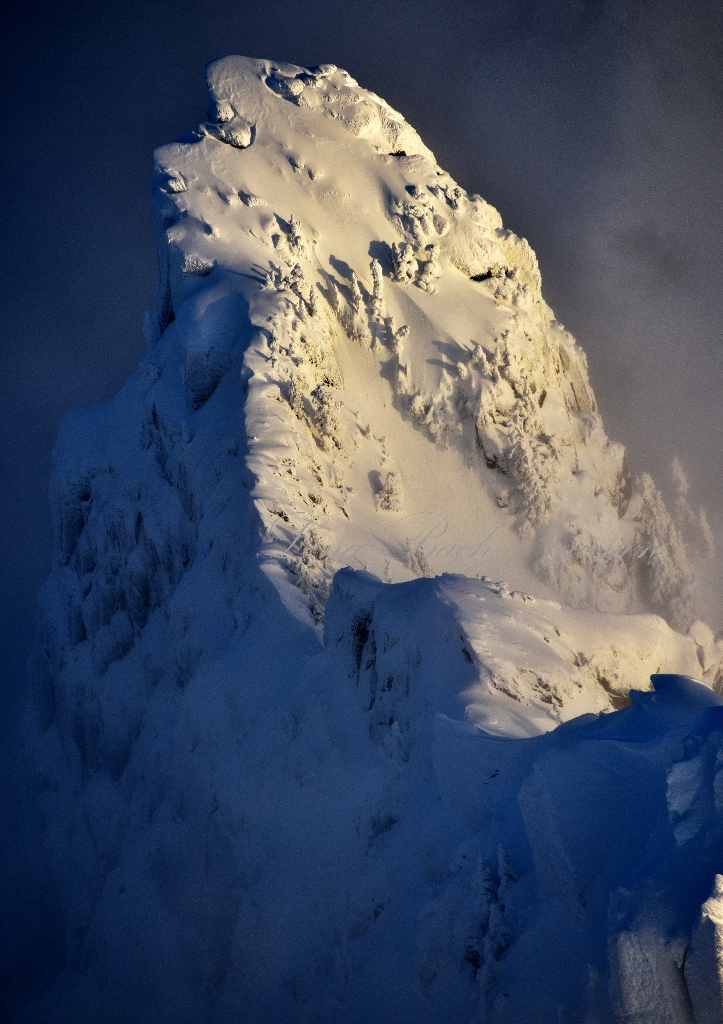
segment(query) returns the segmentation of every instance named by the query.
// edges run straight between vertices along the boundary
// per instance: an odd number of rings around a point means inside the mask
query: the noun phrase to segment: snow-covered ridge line
[[[538,601],[530,595],[510,590],[505,584],[450,575],[390,587],[368,576],[362,587],[359,574],[343,569],[334,578],[335,598],[325,624],[325,642],[328,647],[358,637],[353,666],[359,688],[369,692],[369,705],[383,721],[399,721],[440,700],[443,672],[428,695],[412,684],[413,696],[398,689],[387,697],[383,679],[401,674],[425,658],[443,663],[448,658],[444,673],[453,684],[455,698],[462,706],[451,705],[449,714],[464,709],[464,718],[489,735],[530,736],[551,730],[560,723],[588,713],[600,714],[629,704],[628,690],[638,688],[661,669],[696,676],[701,670],[695,642],[674,632],[657,616],[629,616],[573,611],[551,601]]]

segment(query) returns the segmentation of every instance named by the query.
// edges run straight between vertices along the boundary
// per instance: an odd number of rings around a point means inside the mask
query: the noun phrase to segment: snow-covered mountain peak
[[[503,227],[499,214],[478,196],[468,194],[445,173],[403,117],[332,64],[312,69],[231,56],[208,66],[209,120],[156,152],[156,199],[160,279],[156,322],[148,327],[149,341],[180,346],[188,404],[199,415],[223,376],[242,358],[249,471],[256,478],[253,494],[263,531],[259,558],[289,607],[319,622],[332,572],[346,563],[367,568],[389,582],[428,572],[486,573],[574,606],[620,612],[651,609],[682,629],[695,617],[688,554],[652,482],[639,481],[634,496],[623,448],[607,438],[589,385],[585,355],[543,302],[537,259],[528,243]]]
[[[486,203],[451,181],[403,118],[332,65],[311,70],[232,56],[209,67],[209,120],[157,151],[154,190],[159,266],[158,308],[146,317],[147,355],[115,399],[67,416],[57,442],[51,492],[55,537],[52,573],[42,590],[25,737],[35,777],[65,959],[45,992],[12,1023],[108,1020],[224,1024],[231,1020],[525,1024],[581,1021],[695,1024],[720,1019],[723,697],[723,639],[694,617],[692,556],[706,552],[706,520],[691,509],[681,466],[673,517],[649,475],[631,482],[621,446],[607,439],[588,380],[585,355],[545,306],[535,256]]]
[[[231,56],[208,65],[206,78],[209,95],[209,118],[218,123],[227,123],[237,117],[254,120],[261,118],[266,109],[256,83],[261,81],[272,91],[297,106],[336,120],[352,135],[365,139],[380,152],[412,157],[419,155],[434,166],[435,160],[416,132],[383,99],[364,89],[345,71],[328,63],[310,69],[270,61]],[[300,127],[308,122],[300,121]]]

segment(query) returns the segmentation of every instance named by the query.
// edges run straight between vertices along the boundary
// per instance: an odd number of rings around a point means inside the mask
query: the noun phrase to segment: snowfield
[[[64,915],[65,962],[47,990],[13,1018],[19,1024],[72,1022],[430,1024],[722,1024],[723,1012],[723,643],[700,618],[695,565],[713,550],[705,513],[689,505],[684,468],[676,465],[677,499],[670,510],[649,475],[632,480],[621,445],[607,438],[589,382],[585,354],[546,306],[535,254],[482,198],[459,188],[400,114],[331,64],[312,69],[232,56],[208,66],[209,119],[155,152],[154,193],[159,273],[157,308],[144,322],[149,351],[120,394],[102,406],[74,411],[60,429],[53,470],[54,564],[44,589],[24,737],[45,824],[45,847]]]

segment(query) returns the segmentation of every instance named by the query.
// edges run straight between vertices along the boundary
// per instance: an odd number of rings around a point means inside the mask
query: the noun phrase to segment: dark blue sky
[[[723,166],[723,9],[718,1],[633,3],[580,0],[453,2],[446,0],[274,0],[270,2],[129,2],[121,4],[14,5],[2,38],[3,109],[2,332],[0,343],[0,666],[5,735],[15,716],[32,632],[35,595],[50,566],[50,524],[47,497],[51,447],[60,421],[70,407],[102,401],[118,390],[143,353],[142,313],[153,301],[155,260],[150,209],[151,151],[205,116],[204,64],[231,52],[308,64],[335,62],[402,111],[458,182],[499,207],[506,225],[528,238],[540,259],[545,297],[589,353],[590,372],[609,434],[627,445],[633,470],[651,469],[662,481],[672,453],[680,455],[698,495],[716,515],[723,505],[720,438],[723,403],[721,170]]]

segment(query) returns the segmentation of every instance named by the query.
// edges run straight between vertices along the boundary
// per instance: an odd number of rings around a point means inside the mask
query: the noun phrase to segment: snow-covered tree
[[[319,384],[310,394],[315,404],[314,422],[320,436],[320,445],[324,451],[344,450],[344,445],[341,434],[341,426],[338,419],[337,412],[341,404],[334,396],[330,388],[323,384]]]
[[[366,314],[363,295],[356,273],[352,269],[350,288],[350,304],[346,304],[336,283],[331,279],[330,284],[330,304],[335,313],[340,324],[348,336],[358,341],[364,341],[371,344],[372,339]]]
[[[487,353],[481,344],[477,343],[474,348],[469,358],[469,363],[470,367],[476,368],[482,376],[491,376],[491,371]]]
[[[307,253],[301,229],[300,221],[291,214],[290,221],[290,227],[287,239],[287,242],[290,253],[297,258],[307,258]]]
[[[527,532],[531,527],[541,525],[548,521],[555,507],[555,502],[552,486],[555,480],[558,461],[556,449],[537,440],[534,422],[520,410],[515,415],[511,432],[512,444],[506,456],[506,466],[518,487],[522,496],[525,519],[522,526],[522,533]]]
[[[638,552],[636,558],[643,597],[652,610],[664,617],[674,628],[684,631],[697,615],[694,587],[694,574],[686,552],[684,542],[666,507],[660,492],[649,475],[645,472],[638,480],[631,510],[632,516],[637,523],[635,545]]]
[[[398,330],[393,333],[392,340],[392,352],[399,357],[401,358],[403,342],[409,336],[410,330],[409,325],[402,325]]]
[[[483,960],[478,977],[483,996],[490,992],[496,980],[496,964],[502,954],[509,948],[510,942],[506,917],[507,904],[511,886],[517,880],[511,869],[509,859],[501,843],[498,853],[498,872],[500,880],[494,898],[490,898],[487,924],[484,931]]]
[[[304,404],[304,395],[303,395],[305,384],[304,378],[298,373],[292,371],[288,384],[288,389],[287,393],[290,406],[299,419],[303,419],[305,415]]]
[[[417,276],[418,266],[413,247],[409,242],[395,242],[392,246],[392,264],[393,268],[392,273],[393,280],[401,284],[412,284]]]
[[[413,549],[409,541],[407,541],[403,558],[403,562],[408,571],[418,577],[432,577],[434,574],[422,546]]]
[[[435,287],[435,281],[441,276],[440,253],[440,248],[438,243],[431,243],[426,245],[423,254],[426,258],[418,275],[416,282],[419,287],[429,292],[433,292]]]
[[[337,316],[340,315],[342,306],[340,294],[336,282],[332,279],[329,280],[329,302],[332,309]]]
[[[380,510],[397,512],[402,510],[402,485],[400,475],[393,472],[389,472],[382,488],[377,497],[377,506]]]
[[[383,275],[381,265],[377,259],[373,258],[370,265],[373,283],[373,289],[371,301],[371,313],[373,317],[380,320],[383,316],[384,305],[383,290]]]
[[[350,286],[351,294],[351,305],[355,313],[361,312],[363,308],[363,296],[356,273],[352,269],[351,274],[351,282]]]
[[[705,509],[701,507],[696,516],[688,500],[689,484],[686,475],[678,458],[673,456],[671,467],[671,474],[675,490],[675,499],[673,511],[673,519],[687,547],[690,554],[693,558],[711,558],[715,553],[715,546]]]

